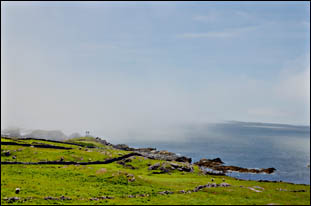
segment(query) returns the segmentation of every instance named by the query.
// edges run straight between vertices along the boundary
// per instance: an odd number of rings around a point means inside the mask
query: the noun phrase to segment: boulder
[[[135,151],[142,152],[149,152],[154,151],[157,149],[155,148],[137,148],[139,149],[135,149]]]
[[[221,172],[222,175],[228,171],[234,171],[244,173],[265,173],[269,174],[273,173],[276,169],[275,168],[257,169],[253,169],[245,168],[234,166],[226,166],[222,165],[225,163],[219,158],[211,159],[206,159],[204,158],[199,161],[200,162],[195,162],[196,165],[212,169],[214,174],[214,172]],[[205,172],[205,174],[208,174],[212,172],[210,172]]]
[[[151,170],[156,170],[162,165],[159,163],[155,163],[157,164],[152,165],[147,169]]]
[[[124,144],[116,144],[118,145],[113,145],[114,148],[127,151],[132,151],[136,149],[134,149],[129,147],[128,145]]]
[[[5,156],[10,156],[11,155],[10,150],[6,151],[3,152]]]
[[[193,163],[197,165],[199,166],[210,167],[212,167],[224,164],[220,158],[210,159],[206,159],[204,158],[202,159],[198,162]]]
[[[186,162],[191,163],[192,161],[192,159],[184,156],[182,156],[177,158],[176,157],[175,161],[180,162]]]

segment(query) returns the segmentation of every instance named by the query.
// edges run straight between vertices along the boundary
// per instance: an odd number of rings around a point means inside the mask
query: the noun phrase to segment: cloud
[[[198,38],[230,38],[240,36],[248,32],[250,32],[255,30],[259,27],[257,26],[249,26],[247,27],[243,27],[231,29],[229,29],[222,31],[214,31],[202,32],[184,33],[180,35],[177,36],[180,38],[191,38],[189,39]]]
[[[300,102],[307,102],[310,106],[310,63],[308,55],[300,57],[288,63],[286,67],[281,72],[276,86],[274,90],[276,94],[281,96],[288,100]]]
[[[205,15],[200,15],[193,17],[193,20],[203,22],[210,23],[215,22],[221,18],[221,14],[220,16],[219,13],[213,12],[209,12]]]

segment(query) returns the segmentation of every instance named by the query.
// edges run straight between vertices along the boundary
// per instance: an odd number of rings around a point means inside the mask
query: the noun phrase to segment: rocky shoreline
[[[208,159],[202,158],[200,161],[193,163],[201,167],[205,173],[216,175],[224,175],[228,172],[232,172],[232,171],[236,172],[245,173],[261,173],[272,174],[277,169],[273,168],[265,168],[259,169],[245,168],[236,166],[228,165],[230,166],[224,165],[223,161],[219,158],[212,159]],[[109,144],[106,145],[110,145],[117,149],[128,151],[133,151],[137,152],[143,156],[151,159],[155,159],[169,161],[175,161],[180,162],[187,163],[191,165],[192,159],[188,157],[183,156],[179,156],[174,153],[166,151],[167,150],[158,151],[154,148],[137,148],[139,149],[132,148],[125,144],[120,144],[114,145],[107,143]],[[204,167],[212,170],[212,172],[204,171]],[[96,140],[100,140],[99,138]]]

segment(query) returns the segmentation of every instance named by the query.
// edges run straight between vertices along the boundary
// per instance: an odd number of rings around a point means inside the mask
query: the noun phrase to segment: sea
[[[231,165],[248,168],[277,168],[273,174],[267,174],[263,173],[259,174],[232,172],[226,175],[241,179],[248,180],[264,180],[289,182],[297,184],[306,184],[310,185],[310,126],[289,125],[285,124],[256,123],[246,122],[231,121],[220,123],[213,123],[197,126],[198,125],[185,126],[183,129],[184,133],[183,138],[173,137],[167,137],[166,140],[152,140],[147,137],[142,140],[129,141],[125,144],[135,148],[150,147],[154,147],[158,150],[166,150],[182,156],[192,157],[192,162],[198,161],[203,158],[211,159],[219,157],[227,165]]]

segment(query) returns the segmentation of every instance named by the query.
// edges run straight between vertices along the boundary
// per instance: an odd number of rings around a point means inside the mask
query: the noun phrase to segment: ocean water
[[[265,180],[289,182],[299,184],[310,184],[310,155],[310,126],[298,126],[278,124],[249,123],[241,122],[225,122],[227,123],[212,124],[201,126],[189,126],[184,131],[185,136],[182,140],[178,138],[169,138],[165,141],[150,141],[146,140],[142,141],[128,142],[129,146],[137,148],[142,147],[155,147],[159,150],[167,150],[184,156],[191,157],[193,162],[199,161],[202,157],[210,159],[219,157],[227,165],[231,165],[249,168],[266,168],[273,167],[277,169],[273,174],[262,174],[240,173],[237,172],[227,173],[227,175],[247,180]]]

